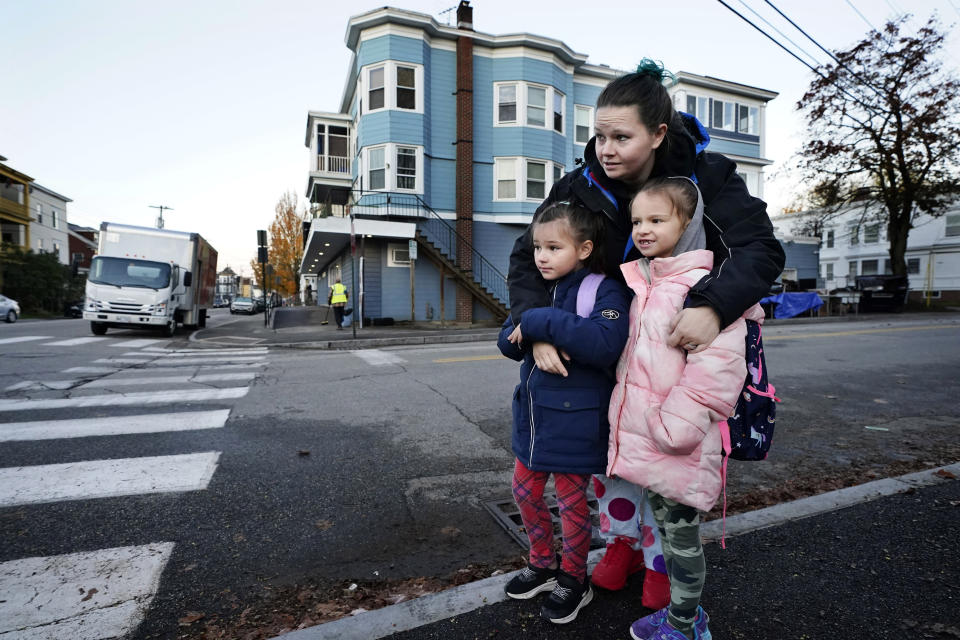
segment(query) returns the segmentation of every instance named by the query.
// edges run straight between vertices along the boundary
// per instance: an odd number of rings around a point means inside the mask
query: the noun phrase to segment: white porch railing
[[[350,159],[346,157],[323,155],[316,155],[316,162],[315,171],[333,173],[340,173],[349,175],[351,171],[350,163]]]

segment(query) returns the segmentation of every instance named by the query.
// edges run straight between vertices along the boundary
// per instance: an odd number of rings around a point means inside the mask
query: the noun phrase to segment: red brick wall
[[[457,42],[457,129],[456,152],[456,230],[461,237],[472,244],[473,213],[473,41],[470,35],[461,35]],[[472,322],[472,296],[463,287],[458,287],[456,304],[457,322]],[[472,255],[468,246],[461,244],[457,251],[458,265],[460,269],[468,272],[472,271]]]

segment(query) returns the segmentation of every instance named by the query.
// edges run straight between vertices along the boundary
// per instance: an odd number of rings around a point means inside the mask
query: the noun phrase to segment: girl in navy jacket
[[[532,247],[535,266],[551,288],[552,305],[528,309],[521,316],[506,319],[497,344],[505,356],[522,361],[521,380],[514,393],[512,448],[517,458],[512,487],[530,543],[529,564],[504,588],[509,597],[525,599],[544,591],[553,591],[540,611],[542,616],[556,623],[570,622],[593,597],[585,569],[592,530],[587,500],[587,484],[592,474],[605,472],[609,430],[607,411],[614,380],[612,373],[628,337],[630,296],[617,278],[602,278],[587,318],[577,314],[578,290],[596,285],[596,275],[584,282],[590,272],[603,273],[603,220],[584,207],[557,202],[540,213],[532,225]],[[552,517],[542,495],[549,474],[553,472],[563,536],[563,557],[559,564],[554,554]],[[556,348],[540,350],[543,344]]]

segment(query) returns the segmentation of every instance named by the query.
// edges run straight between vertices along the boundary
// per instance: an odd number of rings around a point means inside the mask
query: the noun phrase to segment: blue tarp
[[[776,304],[773,314],[774,319],[790,318],[812,309],[818,309],[824,303],[816,292],[790,292],[766,297],[760,300],[760,304]]]

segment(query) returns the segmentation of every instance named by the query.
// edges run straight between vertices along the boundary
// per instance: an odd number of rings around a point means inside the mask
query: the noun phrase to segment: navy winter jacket
[[[600,283],[593,310],[587,319],[576,314],[576,301],[581,282],[589,271],[581,269],[559,279],[552,291],[552,306],[529,309],[521,315],[522,345],[518,347],[506,340],[515,327],[509,316],[501,329],[498,345],[504,355],[515,360],[522,360],[521,381],[514,391],[512,449],[517,458],[531,470],[582,474],[605,473],[609,434],[608,405],[614,383],[614,368],[628,338],[630,293],[618,279],[607,277]],[[571,360],[565,363],[568,377],[543,372],[535,366],[532,354],[532,344],[539,341],[548,342],[569,355]]]

